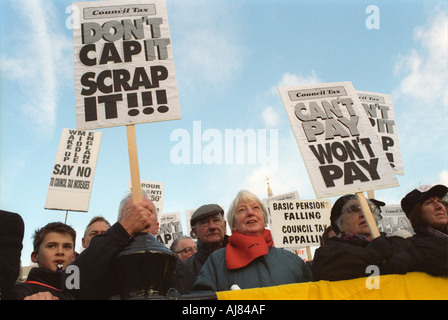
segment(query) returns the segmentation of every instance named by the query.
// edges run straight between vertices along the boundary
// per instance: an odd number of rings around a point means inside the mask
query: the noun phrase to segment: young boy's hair
[[[54,222],[48,224],[42,228],[35,231],[33,238],[34,238],[33,242],[34,252],[38,252],[39,246],[42,244],[43,240],[48,233],[53,232],[59,233],[62,234],[69,234],[72,238],[74,246],[76,242],[76,231],[71,227],[63,223],[59,222]]]

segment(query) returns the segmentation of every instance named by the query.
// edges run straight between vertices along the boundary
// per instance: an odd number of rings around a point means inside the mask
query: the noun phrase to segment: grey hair
[[[86,236],[86,234],[88,227],[92,225],[94,223],[99,222],[103,222],[110,227],[112,227],[111,226],[108,220],[107,220],[102,216],[96,216],[92,218],[86,227],[84,232],[84,236]]]
[[[176,253],[177,253],[177,246],[179,241],[185,239],[190,239],[194,241],[191,237],[184,235],[182,235],[180,236],[174,240],[169,249],[173,252]]]
[[[121,201],[119,205],[118,212],[118,216],[117,221],[120,221],[122,217],[122,213],[123,213],[125,206],[129,199],[131,199],[133,196],[132,192],[128,192],[124,198]],[[147,192],[143,189],[141,189],[142,195],[142,199],[148,198],[148,196]],[[155,213],[157,217],[157,209]]]
[[[227,221],[231,230],[233,229],[234,222],[233,220],[236,213],[237,209],[238,206],[241,201],[257,201],[261,208],[262,208],[264,221],[267,225],[268,219],[268,215],[267,210],[264,205],[262,201],[253,193],[249,191],[245,190],[241,190],[236,196],[232,203],[231,204],[227,214]]]
[[[382,219],[381,212],[381,208],[369,199],[367,199],[367,203],[371,206],[374,206],[378,209],[372,210],[372,214],[378,226],[379,224]],[[354,196],[352,197],[347,198],[344,204],[341,209],[341,212],[343,212],[345,208],[345,205],[350,201],[354,200],[358,200],[359,201],[356,195],[352,195]],[[339,231],[340,230],[342,230],[341,222],[341,219],[343,215],[341,214],[335,221],[335,223]],[[343,231],[341,231],[336,235],[340,238],[343,234]]]

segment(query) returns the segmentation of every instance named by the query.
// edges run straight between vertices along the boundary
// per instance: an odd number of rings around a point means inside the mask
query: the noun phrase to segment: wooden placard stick
[[[308,259],[309,261],[313,261],[311,260],[313,259],[311,251],[310,246],[306,246],[306,250]]]
[[[127,136],[129,159],[131,179],[131,185],[133,197],[133,203],[142,202],[142,196],[140,178],[138,158],[136,138],[135,127],[132,123],[132,125],[126,125]]]
[[[357,192],[356,194],[361,206],[363,213],[365,219],[368,225],[372,238],[376,238],[380,236],[376,221],[371,210],[364,193],[360,192]]]

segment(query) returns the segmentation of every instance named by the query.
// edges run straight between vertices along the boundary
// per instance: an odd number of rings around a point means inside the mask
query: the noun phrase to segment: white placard
[[[146,193],[148,197],[154,204],[156,208],[158,213],[159,213],[163,212],[163,208],[164,188],[164,183],[162,182],[149,181],[143,180],[145,181],[140,181],[141,189],[146,192]],[[132,191],[132,187],[131,180],[129,180],[128,185],[128,191],[130,192]]]
[[[166,245],[167,248],[169,248],[174,240],[183,235],[182,229],[182,225],[179,212],[174,212],[172,213],[167,213],[159,214],[158,219],[159,217],[159,229],[158,233],[156,237],[159,241]]]
[[[357,90],[358,95],[371,123],[377,133],[384,151],[395,174],[404,175],[404,169],[401,154],[398,134],[395,117],[393,101],[391,95],[387,94],[362,91]]]
[[[293,191],[295,192],[292,192],[281,194],[265,199],[263,199],[263,202],[267,209],[268,213],[268,225],[270,226],[272,223],[271,219],[271,215],[269,207],[269,203],[280,200],[301,200],[297,191]]]
[[[286,200],[274,201],[270,203],[270,207],[272,222],[271,231],[274,243],[276,247],[289,248],[301,248],[309,246],[319,246],[321,237],[326,227],[330,225],[331,200],[326,199],[319,200],[306,200],[296,201]]]
[[[400,205],[388,205],[381,208],[381,214],[382,218],[379,230],[386,233],[387,235],[391,235],[397,232],[397,231],[404,230],[411,234],[415,234],[413,228],[409,220],[406,216]]]
[[[45,209],[77,211],[88,212],[96,165],[101,141],[102,133],[100,132],[86,131],[64,128],[61,137],[55,161],[52,172],[45,205]]]
[[[282,100],[317,198],[329,197],[346,194],[399,186],[398,182],[378,138],[356,93],[351,82],[330,83],[278,88]]]
[[[79,18],[79,23],[75,23],[73,29],[75,78],[76,116],[78,129],[89,129],[179,119],[181,118],[178,94],[166,4],[164,0],[113,0],[107,1],[73,3],[74,16]]]

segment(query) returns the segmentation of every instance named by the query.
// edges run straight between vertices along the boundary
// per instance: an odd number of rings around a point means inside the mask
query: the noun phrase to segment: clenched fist
[[[152,201],[147,198],[145,198],[140,202],[134,204],[131,197],[126,203],[120,218],[119,222],[124,228],[128,233],[131,236],[137,233],[150,233],[156,235],[158,231],[159,225],[157,218],[157,212],[155,207]]]

